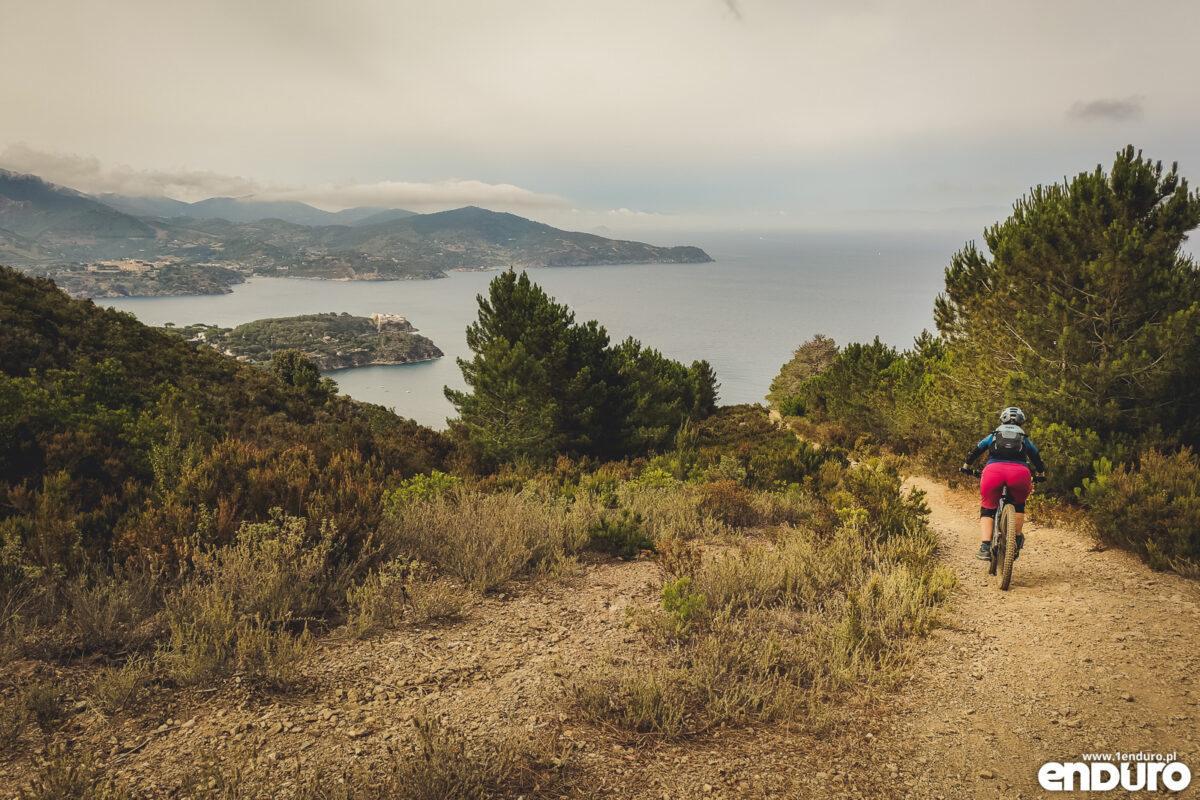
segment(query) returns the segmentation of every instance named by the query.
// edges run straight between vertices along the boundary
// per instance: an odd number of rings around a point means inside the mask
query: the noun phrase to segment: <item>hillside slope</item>
[[[448,270],[511,267],[578,266],[623,263],[697,263],[712,259],[697,247],[662,247],[561,230],[513,215],[472,207],[418,216],[402,210],[366,207],[330,213],[296,202],[270,203],[219,197],[189,205],[166,199],[108,197],[109,204],[29,175],[0,171],[0,260],[54,280],[76,296],[116,296],[224,292],[241,278],[226,278],[212,272],[213,267],[235,270],[242,277],[255,275],[333,279],[401,279],[441,277]],[[192,274],[208,270],[203,280]],[[174,267],[176,275],[159,274]],[[118,209],[147,214],[139,217]]]

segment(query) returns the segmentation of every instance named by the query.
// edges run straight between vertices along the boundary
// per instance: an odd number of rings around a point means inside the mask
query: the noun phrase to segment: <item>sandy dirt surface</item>
[[[306,670],[303,689],[279,695],[250,692],[231,681],[209,690],[161,694],[142,708],[105,722],[79,702],[57,735],[96,755],[105,772],[155,796],[166,796],[205,760],[233,762],[249,753],[277,777],[282,792],[297,770],[321,769],[332,776],[354,765],[380,764],[411,747],[414,715],[434,716],[472,738],[522,737],[566,756],[569,777],[586,798],[1023,798],[1063,796],[1040,790],[1036,775],[1043,762],[1076,760],[1083,752],[1178,752],[1178,759],[1200,773],[1200,688],[1200,585],[1171,574],[1153,572],[1127,552],[1098,551],[1085,533],[1031,524],[1010,592],[1001,592],[974,555],[977,546],[977,497],[916,477],[908,485],[927,492],[932,524],[943,541],[942,557],[959,576],[960,587],[943,626],[918,645],[912,677],[897,693],[833,711],[831,724],[817,733],[778,724],[757,729],[719,730],[678,742],[640,740],[577,720],[563,699],[560,678],[603,657],[636,658],[647,645],[626,623],[628,608],[657,603],[662,575],[654,562],[590,557],[578,576],[566,582],[547,581],[512,586],[507,594],[474,601],[461,622],[395,630],[365,641],[326,636]],[[37,752],[0,760],[0,797],[28,778]],[[81,666],[57,676],[81,685]],[[1181,796],[1198,797],[1199,780]]]
[[[914,776],[915,797],[972,798],[1057,797],[1038,786],[1037,771],[1046,761],[1078,761],[1084,753],[1178,753],[1178,760],[1200,773],[1200,685],[1200,586],[1174,574],[1154,572],[1133,556],[1120,550],[1097,550],[1093,539],[1079,532],[1028,523],[1026,545],[1015,565],[1011,591],[999,592],[997,578],[986,576],[986,563],[973,558],[978,546],[978,495],[917,478],[908,483],[927,492],[932,524],[945,542],[945,561],[957,572],[962,587],[948,625],[926,646],[910,688],[899,697],[899,710],[879,744]],[[1199,777],[1177,797],[1199,797]],[[1132,796],[1116,790],[1111,796]]]

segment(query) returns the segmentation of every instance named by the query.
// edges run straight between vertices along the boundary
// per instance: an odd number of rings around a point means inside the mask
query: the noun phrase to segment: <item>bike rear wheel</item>
[[[1000,537],[1003,542],[1003,548],[997,559],[1003,560],[999,567],[1001,579],[1000,590],[1009,590],[1013,567],[1016,555],[1016,524],[1015,513],[1007,504],[1001,513],[1000,524]]]

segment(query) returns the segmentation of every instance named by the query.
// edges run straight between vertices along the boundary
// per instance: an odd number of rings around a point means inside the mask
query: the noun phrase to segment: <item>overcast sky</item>
[[[426,212],[473,203],[580,229],[604,223],[619,231],[641,227],[978,228],[1001,217],[1027,188],[1111,162],[1115,151],[1129,142],[1200,182],[1200,61],[1195,44],[1200,2],[889,0],[709,0],[448,0],[420,3],[403,0],[211,0],[182,4],[160,0],[0,0],[0,164],[88,191],[195,198],[250,194],[306,200],[327,208],[374,203]]]

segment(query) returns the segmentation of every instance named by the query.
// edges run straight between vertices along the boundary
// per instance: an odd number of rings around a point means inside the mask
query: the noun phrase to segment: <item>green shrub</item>
[[[671,624],[672,630],[678,635],[685,635],[692,626],[697,612],[704,608],[706,600],[703,594],[696,594],[691,591],[692,577],[682,577],[674,581],[666,583],[663,587],[661,595],[661,606]]]
[[[1037,446],[1045,462],[1047,479],[1039,488],[1039,492],[1061,496],[1070,496],[1074,489],[1082,485],[1083,481],[1093,475],[1093,464],[1104,456],[1112,456],[1098,434],[1091,430],[1077,430],[1064,424],[1054,423],[1042,426],[1035,422],[1029,429],[1030,436]]]
[[[427,474],[418,474],[404,481],[396,488],[385,493],[384,498],[385,506],[395,508],[402,507],[418,501],[425,501],[444,494],[463,483],[460,478],[446,474],[436,469]]]
[[[641,516],[626,509],[618,516],[604,516],[588,527],[589,545],[594,549],[609,553],[627,560],[635,558],[644,550],[655,551],[655,542],[643,533]]]
[[[630,482],[631,486],[639,488],[660,489],[669,489],[678,485],[680,481],[668,471],[660,467],[652,467],[645,470]]]
[[[882,539],[895,535],[920,531],[927,525],[929,509],[924,500],[924,493],[916,488],[906,493],[902,491],[899,464],[894,458],[872,458],[841,472],[840,490],[833,495],[832,504],[839,513],[863,512],[861,519],[868,532]]]
[[[1085,479],[1077,494],[1090,514],[1097,536],[1105,540],[1130,548],[1144,557],[1154,569],[1173,569],[1190,575],[1200,571],[1200,460],[1190,448],[1168,454],[1153,450],[1144,453],[1136,466],[1122,465],[1115,467],[1105,459],[1096,462],[1094,479]]]

